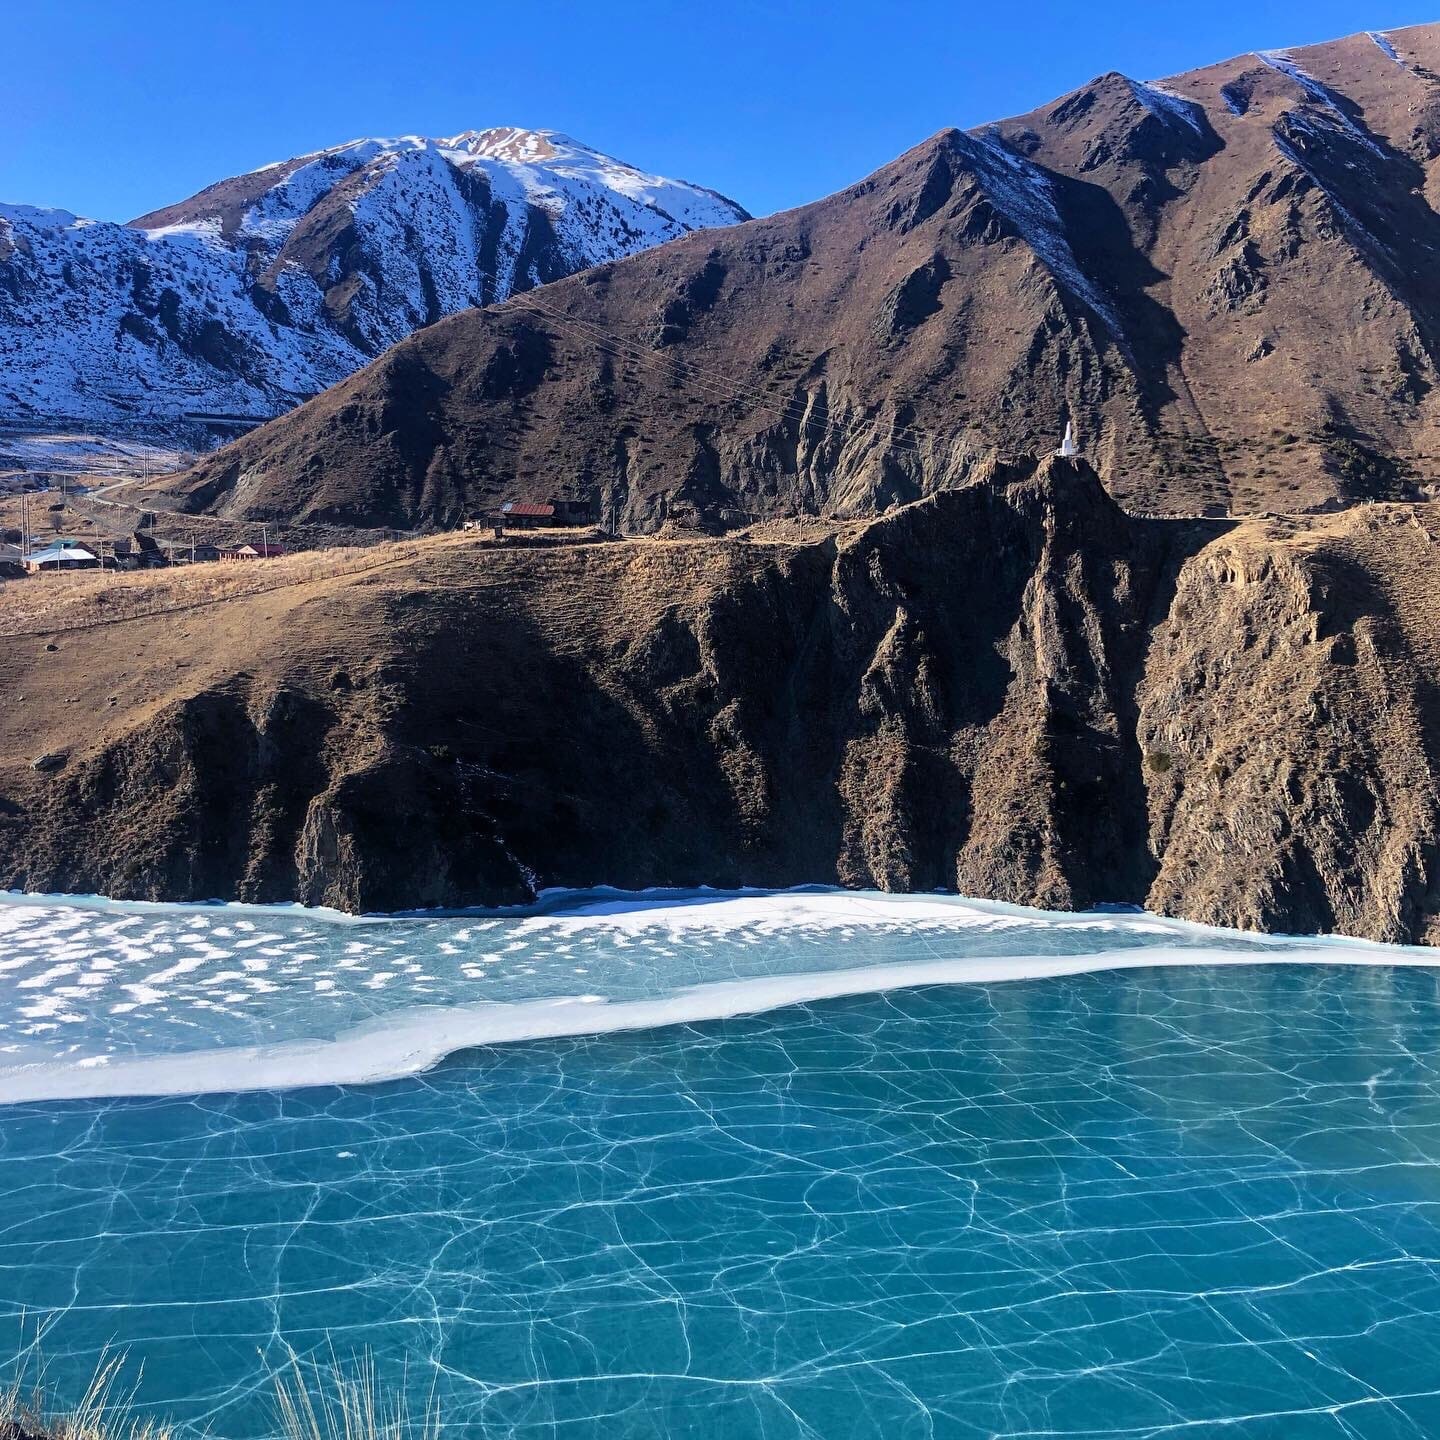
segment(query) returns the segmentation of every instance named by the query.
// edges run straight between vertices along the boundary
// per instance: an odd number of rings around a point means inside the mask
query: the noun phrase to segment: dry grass
[[[46,573],[0,583],[0,639],[53,634],[158,614],[177,613],[227,600],[427,560],[446,568],[465,557],[470,568],[483,552],[503,566],[505,558],[536,549],[563,551],[605,543],[605,538],[589,528],[512,533],[498,543],[482,532],[465,531],[368,545],[309,549],[273,559],[244,562],[209,562],[155,570]],[[830,522],[779,521],[737,533],[738,551],[712,537],[696,534],[626,537],[627,546],[672,555],[694,552],[704,557],[702,566],[723,566],[727,556],[756,546],[810,544],[825,535],[847,533],[848,527]]]
[[[558,552],[606,544],[605,538],[588,528],[513,532],[498,543],[481,531],[447,532],[421,538],[365,545],[309,549],[273,559],[244,562],[209,562],[156,570],[46,573],[0,583],[0,639],[52,634],[153,615],[170,613],[307,583],[369,572],[403,564],[415,566],[415,575],[433,579],[436,565],[442,575],[458,565],[468,577],[482,554],[500,563],[539,548]],[[626,545],[664,553],[699,552],[713,565],[727,551],[711,536],[627,537]],[[753,545],[806,543],[816,537],[782,529],[743,537]]]
[[[300,1360],[292,1349],[286,1367],[274,1377],[281,1432],[285,1440],[437,1440],[439,1427],[433,1392],[418,1420],[404,1401],[410,1387],[403,1381],[394,1393],[381,1391],[372,1355],[362,1356],[346,1368],[332,1361],[324,1368]]]
[[[214,562],[159,570],[51,573],[0,583],[0,636],[48,633],[179,610],[309,582],[353,574],[416,558],[420,548],[412,541],[357,548],[353,547],[306,551],[287,556],[248,562]]]
[[[276,1433],[284,1440],[438,1440],[440,1430],[433,1392],[418,1419],[406,1403],[407,1382],[391,1393],[381,1387],[373,1357],[367,1354],[344,1366],[331,1355],[325,1367],[302,1359],[289,1349],[287,1362],[272,1376],[276,1399]],[[15,1379],[0,1391],[0,1440],[180,1440],[183,1433],[172,1424],[136,1413],[139,1372],[129,1384],[122,1383],[127,1357],[121,1352],[104,1352],[79,1401],[69,1408],[52,1408],[45,1399],[45,1368],[38,1354],[42,1330],[22,1351],[15,1362]]]
[[[12,1383],[0,1392],[0,1436],[7,1440],[177,1440],[173,1425],[135,1414],[134,1399],[139,1377],[125,1389],[121,1383],[126,1358],[123,1353],[105,1352],[77,1404],[61,1410],[50,1409],[45,1400],[44,1365],[37,1358],[37,1341],[22,1349]]]

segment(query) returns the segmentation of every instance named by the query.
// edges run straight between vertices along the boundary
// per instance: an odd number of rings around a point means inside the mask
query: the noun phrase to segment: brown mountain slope
[[[1374,506],[1292,521],[1141,520],[1125,516],[1087,467],[1051,461],[983,469],[974,484],[818,535],[795,525],[735,537],[522,548],[437,536],[362,574],[316,578],[201,609],[15,638],[0,655],[0,885],[152,898],[236,897],[379,909],[520,899],[538,885],[834,882],[899,890],[937,887],[1047,906],[1126,900],[1207,922],[1396,939],[1440,940],[1440,837],[1434,775],[1440,772],[1440,601],[1432,584],[1440,506]]]
[[[1424,26],[1262,57],[1251,55],[1149,87],[1113,73],[1032,114],[969,133],[944,131],[851,189],[800,210],[693,237],[430,327],[299,411],[210,457],[178,483],[187,505],[237,516],[447,526],[499,496],[588,495],[620,528],[650,530],[671,516],[720,522],[797,511],[864,515],[962,481],[989,455],[1044,448],[1069,414],[1112,493],[1132,508],[1161,512],[1290,510],[1366,498],[1405,498],[1430,477],[1440,435],[1434,390],[1440,346],[1440,26]]]

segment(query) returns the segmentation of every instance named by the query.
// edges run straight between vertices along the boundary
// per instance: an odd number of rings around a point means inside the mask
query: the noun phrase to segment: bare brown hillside
[[[971,484],[851,525],[770,527],[727,537],[499,548],[468,536],[434,537],[361,574],[303,569],[267,593],[211,596],[197,609],[98,623],[85,587],[48,617],[49,631],[12,636],[0,657],[0,885],[133,897],[295,899],[357,910],[519,900],[541,885],[838,883],[914,890],[938,887],[1052,907],[1124,900],[1214,923],[1433,941],[1437,936],[1440,602],[1432,585],[1440,507],[1379,505],[1299,520],[1138,520],[1123,513],[1084,464],[993,464]]]
[[[1154,85],[1111,73],[1036,112],[968,133],[945,130],[850,189],[802,209],[676,242],[427,328],[309,404],[206,459],[177,483],[186,506],[239,517],[445,527],[499,497],[587,496],[622,531],[654,531],[669,517],[716,526],[796,512],[865,516],[963,482],[992,456],[1051,447],[1068,415],[1110,491],[1133,511],[1179,514],[1307,509],[1368,499],[1414,498],[1435,475],[1440,312],[1440,25],[1231,60]]]

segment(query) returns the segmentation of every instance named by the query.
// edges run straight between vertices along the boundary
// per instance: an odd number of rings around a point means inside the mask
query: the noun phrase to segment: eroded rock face
[[[1412,587],[1430,558],[1433,541],[1404,511],[1346,516],[1322,544],[1310,533],[1287,534],[1276,525],[1214,543],[1183,568],[1170,613],[1157,631],[1139,691],[1138,737],[1146,759],[1153,850],[1162,862],[1149,898],[1152,906],[1194,918],[1263,929],[1337,931],[1387,940],[1433,939],[1438,799],[1432,774],[1436,711],[1426,606]]]
[[[224,602],[193,635],[158,616],[72,633],[58,656],[36,635],[15,642],[0,694],[64,693],[95,704],[0,705],[0,884],[150,898],[296,899],[355,911],[518,901],[542,886],[837,883],[894,890],[944,888],[1021,903],[1073,908],[1112,900],[1224,925],[1427,941],[1440,936],[1440,802],[1432,777],[1440,747],[1440,603],[1430,582],[1440,517],[1434,506],[1378,506],[1299,521],[1162,521],[1126,517],[1085,464],[1057,460],[989,464],[967,485],[848,526],[723,538],[499,549],[457,536],[426,542],[413,564]],[[121,688],[103,662],[120,647],[137,658]],[[65,749],[65,769],[37,775],[33,755]]]

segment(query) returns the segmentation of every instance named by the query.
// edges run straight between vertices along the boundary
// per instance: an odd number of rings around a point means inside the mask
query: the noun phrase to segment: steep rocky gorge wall
[[[1262,929],[1323,929],[1378,938],[1435,940],[1437,837],[1437,608],[1429,592],[1436,552],[1431,507],[1365,507],[1322,528],[1288,527],[1281,522],[1242,528],[1199,553],[1184,567],[1168,614],[1156,632],[1138,690],[1138,736],[1147,760],[1152,852],[1160,859],[1148,902],[1160,910]]]
[[[809,882],[966,893],[1059,908],[1128,901],[1204,922],[1411,940],[1435,939],[1437,700],[1440,616],[1428,582],[1439,520],[1428,507],[1382,506],[1299,522],[1143,522],[1124,515],[1085,465],[993,465],[979,481],[818,538],[750,537],[509,551],[438,539],[401,570],[227,602],[190,627],[150,619],[16,643],[0,677],[0,884],[137,898],[291,900],[363,910],[518,901],[545,885],[786,885]],[[29,762],[50,749],[67,755],[62,768],[42,774]]]

